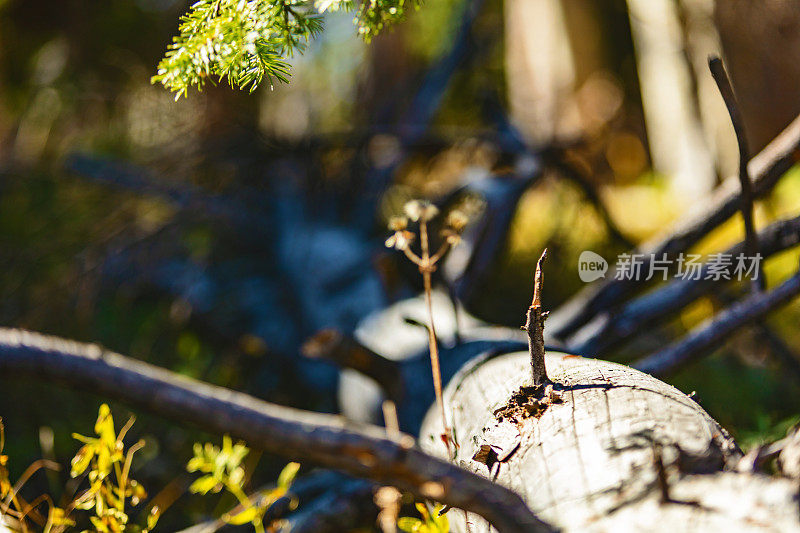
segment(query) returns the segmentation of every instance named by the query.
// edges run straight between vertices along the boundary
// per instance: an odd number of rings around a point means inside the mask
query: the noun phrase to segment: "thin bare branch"
[[[739,328],[746,324],[759,320],[773,310],[784,305],[800,294],[800,273],[797,273],[771,292],[767,293],[756,293],[727,309],[690,332],[684,339],[635,363],[633,368],[658,376],[662,376],[678,368],[711,352]]]
[[[740,201],[740,208],[744,224],[746,249],[747,254],[752,257],[759,251],[758,237],[754,228],[753,215],[753,189],[748,169],[749,151],[744,124],[732,85],[723,63],[719,57],[713,56],[709,58],[709,68],[728,110],[737,140],[739,153],[739,171],[738,176],[741,188]],[[765,278],[762,274],[753,282],[754,290],[763,291],[765,287]]]
[[[436,401],[442,420],[444,433],[443,438],[449,454],[451,446],[452,434],[446,418],[442,389],[441,371],[438,350],[438,345],[435,328],[432,304],[432,281],[431,277],[434,266],[431,261],[428,239],[427,220],[423,217],[420,221],[421,253],[422,263],[419,268],[423,278],[425,298],[429,321],[428,331],[429,335],[429,349],[431,362],[432,376],[436,397]]]
[[[736,213],[741,206],[739,177],[728,177],[709,199],[703,201],[700,209],[687,215],[669,234],[641,247],[636,253],[644,254],[643,270],[648,268],[650,256],[660,257],[665,253],[671,257],[680,252],[688,249]],[[553,322],[558,315],[558,326],[553,333],[556,338],[564,339],[570,336],[600,313],[619,305],[646,285],[635,280],[610,278],[603,282],[589,287],[564,306],[560,312],[554,313]],[[748,170],[753,179],[753,193],[756,198],[766,195],[791,166],[800,159],[800,115],[790,125],[749,162]]]
[[[642,330],[665,321],[695,300],[711,292],[725,282],[725,279],[714,280],[707,276],[709,266],[706,262],[695,279],[674,278],[658,289],[631,300],[621,308],[604,313],[606,321],[602,326],[578,344],[568,343],[569,348],[577,353],[599,357],[633,337]],[[792,219],[775,222],[759,232],[760,252],[763,259],[800,244],[800,216]],[[739,242],[722,253],[735,258],[745,252],[745,242]],[[725,271],[728,278],[734,279],[734,264]]]

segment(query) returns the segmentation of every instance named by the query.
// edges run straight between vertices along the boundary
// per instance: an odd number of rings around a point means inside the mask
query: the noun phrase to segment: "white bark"
[[[458,447],[455,461],[468,469],[496,480],[519,493],[537,516],[567,531],[791,531],[800,530],[796,501],[797,489],[795,482],[753,474],[730,472],[699,474],[699,467],[677,466],[679,457],[716,457],[717,465],[725,459],[734,464],[741,455],[732,439],[696,402],[672,387],[652,377],[619,364],[552,353],[547,358],[549,378],[563,386],[562,403],[551,404],[539,418],[527,418],[518,425],[508,421],[498,422],[494,414],[528,378],[528,353],[519,352],[469,364],[448,383],[444,398]],[[419,440],[424,450],[444,457],[444,445],[433,436],[440,434],[438,414],[430,411],[423,424]],[[658,443],[668,480],[670,499],[678,503],[662,503],[653,442]],[[496,463],[492,469],[472,458],[484,443],[492,445],[499,456],[510,454],[505,462]],[[489,532],[489,526],[470,514],[471,533]],[[454,531],[465,531],[462,512],[449,513]],[[715,461],[703,460],[706,467]]]

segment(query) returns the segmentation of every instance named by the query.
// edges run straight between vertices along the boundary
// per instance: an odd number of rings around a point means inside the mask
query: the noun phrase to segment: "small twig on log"
[[[542,265],[547,255],[547,250],[545,249],[537,263],[536,267],[532,302],[526,313],[526,322],[523,329],[527,332],[531,365],[532,387],[542,387],[550,382],[546,372],[545,357],[544,324],[547,313],[542,311],[541,298],[543,283]]]
[[[735,332],[740,327],[748,323],[759,320],[771,311],[787,303],[800,293],[800,273],[797,273],[771,292],[767,293],[755,293],[746,299],[727,309],[690,332],[684,339],[635,363],[633,368],[658,376],[662,376],[693,360],[701,357],[709,351],[719,346],[719,343]]]
[[[751,258],[759,251],[758,237],[755,231],[753,219],[753,189],[748,169],[749,151],[744,124],[732,85],[723,63],[719,57],[711,56],[708,62],[709,68],[727,108],[737,140],[739,153],[739,169],[738,176],[741,188],[740,207],[744,224],[746,252]],[[765,287],[765,279],[762,274],[753,281],[754,290],[763,291]]]
[[[387,438],[383,429],[375,426],[360,426],[356,429],[337,416],[308,412],[271,404],[245,394],[200,382],[145,363],[106,351],[95,345],[87,345],[20,330],[0,328],[0,374],[5,378],[22,375],[58,382],[81,391],[89,391],[216,434],[227,434],[246,441],[250,446],[293,459],[312,462],[408,491],[420,498],[430,499],[477,513],[485,518],[502,532],[536,532],[553,531],[552,527],[536,518],[517,494],[484,478],[429,455],[414,447],[412,437],[405,437],[399,442]]]
[[[706,235],[736,213],[741,205],[738,178],[734,177],[726,180],[717,190],[709,201],[704,202],[703,211],[687,216],[670,234],[656,242],[644,246],[637,252],[644,254],[643,269],[648,269],[650,256],[660,257],[666,253],[669,257],[686,250],[698,242]],[[553,333],[556,338],[566,339],[587,323],[596,315],[622,303],[632,294],[644,287],[643,283],[627,279],[610,279],[601,284],[589,288],[569,304],[568,313],[561,317],[560,328]],[[749,162],[748,170],[753,179],[753,193],[756,198],[767,194],[782,176],[800,158],[800,115],[792,123]]]

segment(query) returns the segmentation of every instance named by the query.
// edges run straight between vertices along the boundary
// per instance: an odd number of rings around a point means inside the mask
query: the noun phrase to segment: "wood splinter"
[[[526,324],[521,328],[527,332],[531,365],[532,381],[532,386],[536,388],[543,387],[552,383],[547,375],[545,363],[544,323],[548,313],[542,311],[541,297],[543,282],[542,265],[547,255],[547,249],[545,249],[538,261],[535,272],[534,287],[532,302],[526,313]]]

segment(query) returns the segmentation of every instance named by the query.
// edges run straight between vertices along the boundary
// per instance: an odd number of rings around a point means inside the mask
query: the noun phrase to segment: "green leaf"
[[[261,510],[257,507],[253,506],[248,508],[243,511],[232,516],[227,514],[224,519],[228,524],[235,525],[241,525],[251,523],[260,518]]]
[[[290,487],[298,472],[301,465],[295,462],[290,462],[284,467],[279,475],[277,482],[278,487],[286,489]]]
[[[422,521],[416,518],[410,517],[400,517],[397,522],[397,527],[402,531],[409,533],[415,533],[420,532],[423,525]]]
[[[74,478],[79,476],[85,472],[95,454],[95,446],[87,444],[81,447],[71,461],[71,470],[70,475]]]
[[[207,475],[199,478],[192,483],[189,488],[190,492],[204,495],[213,490],[213,492],[218,492],[219,482],[212,475]]]
[[[424,521],[427,521],[430,515],[427,508],[425,504],[421,503],[415,503],[415,507],[422,517]]]
[[[448,533],[450,530],[449,524],[449,520],[446,513],[440,514],[444,507],[443,505],[437,504],[434,509],[432,516],[432,520],[433,524],[436,528],[439,533]]]
[[[159,507],[157,506],[153,506],[148,515],[147,520],[147,529],[152,530],[156,525],[160,517],[161,512]]]
[[[99,412],[97,420],[95,424],[95,432],[100,438],[101,442],[111,450],[116,449],[116,436],[113,419],[109,406],[106,404],[102,404],[99,409]]]

